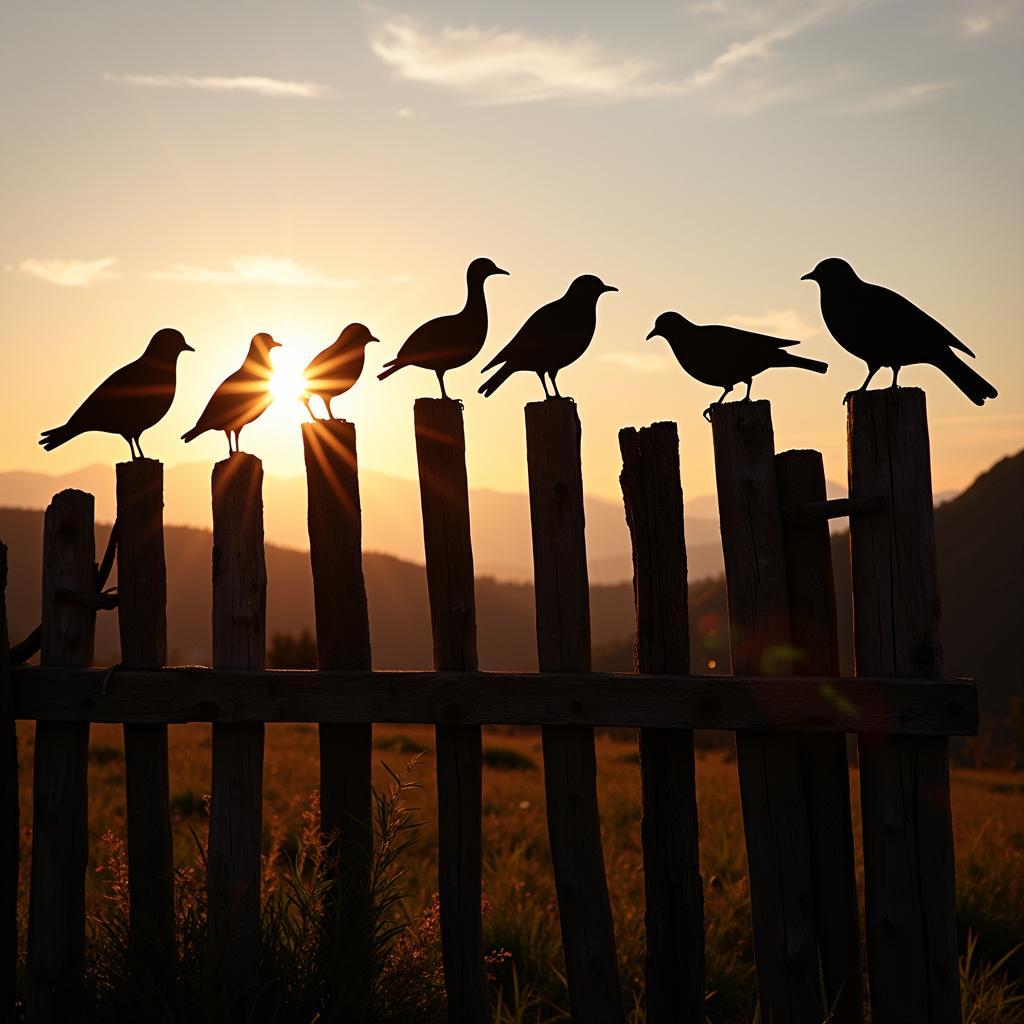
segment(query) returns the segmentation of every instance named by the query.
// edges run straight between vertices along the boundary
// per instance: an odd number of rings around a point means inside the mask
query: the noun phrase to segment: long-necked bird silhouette
[[[258,333],[252,339],[245,361],[240,368],[224,380],[211,397],[194,427],[180,438],[187,443],[209,430],[221,430],[226,434],[230,453],[238,451],[238,438],[244,426],[258,418],[274,400],[268,386],[273,370],[269,353],[281,345],[266,333]]]
[[[596,276],[588,274],[576,278],[562,297],[542,307],[532,314],[512,339],[480,372],[485,372],[503,363],[502,367],[479,387],[479,393],[489,397],[515,372],[522,370],[535,372],[540,379],[546,398],[562,397],[557,388],[556,378],[559,371],[581,357],[591,343],[596,327],[596,307],[598,298],[605,292],[616,292],[617,288],[605,284]],[[546,372],[550,378],[555,395],[549,393],[544,376]]]
[[[167,327],[154,334],[141,357],[113,373],[85,400],[65,424],[43,432],[39,443],[47,452],[88,431],[97,431],[121,435],[129,445],[132,459],[144,457],[140,443],[141,434],[162,419],[172,404],[176,386],[176,367],[178,356],[185,351],[194,351],[179,331]]]
[[[366,344],[379,341],[362,323],[351,323],[343,330],[335,341],[312,359],[304,370],[305,390],[302,400],[312,418],[317,419],[310,406],[310,399],[318,395],[324,402],[329,420],[335,418],[331,408],[331,400],[347,392],[358,380],[364,368]]]
[[[907,365],[925,363],[938,367],[974,404],[983,405],[986,399],[998,397],[993,386],[954,354],[953,348],[974,358],[974,353],[945,327],[901,295],[885,287],[861,280],[848,262],[838,258],[827,258],[800,279],[818,282],[822,316],[829,331],[841,347],[867,363],[868,374],[859,390],[864,391],[879,367],[890,367],[893,372],[892,387],[896,387],[900,369]]]
[[[384,364],[386,368],[377,377],[381,381],[406,366],[416,366],[432,370],[436,373],[443,398],[448,398],[444,384],[444,375],[447,371],[464,365],[478,355],[485,343],[488,326],[488,316],[483,284],[489,276],[509,274],[487,258],[476,258],[467,269],[467,298],[463,309],[458,313],[433,319],[417,328],[404,343],[396,357]]]
[[[828,367],[826,363],[792,354],[785,350],[800,343],[796,340],[781,339],[722,325],[696,325],[677,312],[668,311],[659,315],[646,340],[660,336],[666,340],[680,365],[688,374],[703,383],[723,388],[722,396],[704,411],[704,417],[710,420],[710,412],[714,405],[721,404],[738,383],[746,383],[745,400],[749,400],[753,377],[771,367],[797,367],[824,374]]]

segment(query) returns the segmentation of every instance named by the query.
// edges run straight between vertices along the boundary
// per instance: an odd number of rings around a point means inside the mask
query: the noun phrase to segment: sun
[[[303,365],[297,361],[294,354],[287,349],[283,348],[275,351],[273,358],[273,372],[269,382],[269,390],[277,403],[299,403],[306,391],[306,384]]]

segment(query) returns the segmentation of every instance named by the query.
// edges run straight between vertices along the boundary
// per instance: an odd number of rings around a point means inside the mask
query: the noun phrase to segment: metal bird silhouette
[[[384,364],[386,369],[377,376],[382,381],[407,365],[433,370],[437,374],[442,398],[448,398],[444,384],[444,375],[447,371],[464,365],[478,355],[485,343],[488,326],[488,316],[483,284],[489,276],[509,274],[487,258],[477,258],[467,268],[467,297],[465,305],[460,312],[434,319],[420,326],[408,337],[395,358]]]
[[[796,340],[781,339],[722,325],[696,325],[677,312],[668,311],[659,315],[646,340],[660,336],[666,340],[680,365],[690,376],[703,383],[724,388],[721,397],[703,412],[707,420],[714,405],[721,404],[739,382],[747,384],[744,401],[749,400],[753,377],[769,368],[792,366],[824,374],[828,369],[827,363],[795,355],[785,350],[800,343]]]
[[[273,399],[269,389],[269,383],[273,370],[269,355],[270,351],[281,346],[268,333],[258,333],[252,339],[245,361],[240,368],[224,380],[211,397],[194,427],[180,437],[187,443],[209,430],[220,430],[225,433],[229,446],[229,454],[238,451],[238,439],[242,429],[261,415],[269,406]]]
[[[317,396],[324,401],[328,419],[335,419],[331,407],[331,400],[347,392],[358,380],[364,368],[366,344],[380,341],[361,323],[351,323],[343,330],[335,341],[312,359],[304,371],[305,385],[306,390],[302,400],[311,417],[317,419],[310,406],[310,398]]]
[[[863,281],[847,261],[829,257],[800,279],[818,282],[822,316],[829,331],[840,346],[866,363],[869,372],[859,390],[864,391],[880,367],[890,367],[893,372],[892,387],[896,387],[900,369],[907,365],[926,363],[939,368],[974,404],[983,405],[986,399],[998,397],[993,386],[954,354],[953,348],[973,358],[974,353],[941,324],[901,295],[885,287]]]
[[[480,372],[485,372],[503,363],[502,367],[479,387],[479,393],[489,397],[515,372],[522,370],[535,372],[540,379],[546,398],[562,397],[557,388],[556,377],[561,370],[581,357],[591,343],[596,327],[596,303],[604,292],[616,292],[617,288],[605,284],[596,276],[587,274],[576,278],[562,297],[542,307],[532,314],[512,339]],[[545,372],[550,377],[554,395],[549,393],[544,376]]]
[[[47,452],[88,431],[97,431],[121,435],[129,445],[132,459],[144,457],[140,443],[141,434],[162,419],[172,404],[176,386],[176,367],[178,356],[185,351],[194,351],[179,331],[167,327],[154,334],[141,357],[113,373],[85,400],[65,424],[42,432],[39,443]]]

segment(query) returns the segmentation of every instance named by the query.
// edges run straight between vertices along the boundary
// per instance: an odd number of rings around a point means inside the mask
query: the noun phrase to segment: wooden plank
[[[859,741],[869,983],[873,1020],[948,1024],[961,1021],[955,918],[954,864],[946,739],[865,736]],[[920,676],[941,674],[940,613],[925,395],[920,389],[901,388],[851,394],[848,413],[849,475],[851,497],[879,494],[886,499],[887,513],[851,521],[851,552],[857,673]]]
[[[372,724],[319,722],[321,830],[328,844],[330,869],[336,878],[332,898],[327,901],[324,924],[329,938],[321,952],[332,960],[323,966],[336,1004],[344,1001],[354,1020],[370,1012],[372,927],[369,870],[373,850],[371,774],[372,762]],[[355,425],[341,419],[302,424],[302,437],[307,480],[307,516],[313,584],[318,668],[337,670],[368,670],[371,666],[371,643],[362,556],[361,510]]]
[[[75,1021],[80,1013],[85,927],[84,895],[88,853],[88,722],[38,722],[35,735],[32,854],[25,1003],[26,1017],[31,1023]],[[44,517],[41,640],[41,662],[48,666],[89,666],[94,654],[95,610],[57,597],[59,590],[94,591],[96,579],[93,495],[67,489],[55,495]]]
[[[797,501],[793,499],[786,499],[782,509],[782,516],[785,523],[798,523],[810,520],[825,520],[881,511],[885,506],[884,500],[878,497],[853,500],[849,498],[827,500],[823,498],[812,501]]]
[[[6,590],[8,578],[8,559],[6,546],[0,542],[0,1015],[15,1021],[17,1014],[18,925],[17,921],[20,849],[20,818],[17,737],[12,698],[9,656],[9,639],[6,609]]]
[[[359,673],[283,671],[262,672],[220,671],[201,668],[167,669],[161,672],[118,671],[108,678],[107,670],[79,671],[20,667],[12,671],[14,709],[17,719],[111,722],[243,722],[434,723],[608,726],[735,730],[745,729],[922,735],[975,735],[978,723],[977,688],[972,681],[869,678],[716,677],[671,675],[479,673],[382,671]]]
[[[589,1024],[622,1024],[625,1018],[618,975],[616,948],[602,851],[596,780],[596,760],[593,728],[571,725],[543,726],[542,737],[548,826],[572,1016]],[[567,398],[527,404],[525,411],[536,603],[538,658],[541,672],[587,672],[591,666],[591,641],[580,448],[581,427],[574,401]]]
[[[645,919],[647,944],[645,962],[646,1021],[650,1024],[674,1024],[679,1021],[701,1022],[704,1016],[705,974],[703,886],[700,874],[693,731],[648,728],[639,730],[639,741],[643,808],[641,826],[645,876]],[[621,430],[618,437],[624,465],[620,478],[632,546],[635,617],[634,667],[637,672],[680,673],[689,671],[688,597],[683,498],[680,478],[678,433],[675,423],[657,423],[645,428]]]
[[[221,978],[228,1000],[242,1004],[256,989],[260,942],[260,862],[262,831],[262,783],[264,731],[263,722],[214,723],[212,738],[212,773],[208,856],[209,952],[213,971]],[[252,455],[237,452],[214,467],[212,478],[213,516],[213,661],[216,668],[265,668],[266,575],[263,538],[262,463]]]
[[[819,990],[807,812],[797,747],[792,738],[758,731],[736,733],[737,756],[750,882],[754,947],[761,1012],[766,1018],[796,1024],[819,1024],[824,1014]],[[750,674],[791,671],[788,597],[780,508],[775,472],[774,441],[769,403],[743,401],[712,406],[715,465],[727,587],[733,669]]]
[[[438,888],[448,1021],[452,1024],[489,1024],[492,1015],[485,972],[481,910],[482,810],[482,746],[480,725],[445,724],[436,726],[436,762],[438,797]],[[467,672],[477,670],[475,596],[462,404],[456,400],[420,398],[415,403],[414,414],[435,669]]]
[[[169,806],[167,725],[158,723],[129,723],[124,728],[128,870],[129,882],[129,970],[144,985],[173,983],[176,953],[174,908],[173,845]],[[118,610],[122,665],[143,668],[160,668],[167,659],[167,592],[163,529],[163,465],[155,460],[140,459],[116,465],[117,518]]]
[[[799,736],[799,754],[808,816],[815,918],[822,986],[835,1024],[859,1024],[863,1019],[863,1003],[858,900],[855,871],[846,742],[843,734]],[[796,675],[839,675],[837,620],[830,538],[827,519],[784,519],[783,536],[794,669]],[[775,460],[778,491],[783,507],[812,505],[825,502],[826,484],[821,453],[805,450],[780,453]]]

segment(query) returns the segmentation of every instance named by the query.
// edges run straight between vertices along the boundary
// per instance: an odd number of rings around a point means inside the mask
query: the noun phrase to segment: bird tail
[[[825,374],[828,368],[828,364],[822,361],[811,359],[793,354],[788,352],[780,352],[779,355],[783,357],[783,361],[781,365],[790,366],[806,369],[816,373]]]
[[[62,445],[78,435],[80,431],[69,424],[62,425],[42,432],[39,443],[46,451],[50,451]]]
[[[397,360],[392,360],[390,365],[383,372],[378,375],[378,380],[383,380],[390,376],[402,368],[404,364],[397,364]]]
[[[956,356],[952,351],[947,349],[942,357],[936,363],[937,367],[974,403],[980,406],[984,404],[985,400],[997,397],[998,392],[990,383],[968,365]]]
[[[486,397],[488,397],[493,394],[508,378],[514,371],[507,363],[483,383],[477,391]]]
[[[202,429],[197,425],[182,435],[181,436],[181,440],[188,443],[203,433],[205,433],[207,428]]]

